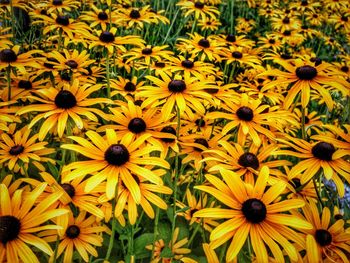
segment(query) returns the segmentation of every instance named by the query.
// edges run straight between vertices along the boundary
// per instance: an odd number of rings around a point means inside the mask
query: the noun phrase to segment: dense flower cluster
[[[7,0],[0,3],[0,262],[138,262],[349,262],[350,252],[350,5],[349,0],[303,1],[252,0],[147,0],[44,0]]]

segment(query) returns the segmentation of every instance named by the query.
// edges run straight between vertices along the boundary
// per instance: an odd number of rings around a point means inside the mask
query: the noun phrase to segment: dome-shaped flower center
[[[74,197],[75,193],[75,189],[71,184],[63,183],[65,184],[61,184],[61,186],[64,190],[71,198]]]
[[[65,62],[65,65],[69,66],[70,68],[75,69],[78,67],[78,63],[74,60],[67,60],[69,61]]]
[[[235,42],[236,40],[236,39],[235,35],[231,34],[229,34],[228,36],[227,34],[226,41],[231,42]]]
[[[210,46],[210,44],[208,40],[204,38],[203,37],[200,41],[199,39],[198,45],[205,48],[209,48]]]
[[[167,127],[163,127],[161,130],[162,133],[169,133],[175,135],[176,135],[176,131],[173,127],[169,126],[165,126]],[[162,141],[168,143],[174,142],[176,140],[172,138],[161,138]]]
[[[253,111],[251,108],[244,106],[240,107],[237,111],[236,114],[240,120],[249,121],[251,121],[252,120],[254,116]]]
[[[11,155],[17,155],[21,154],[24,150],[24,147],[21,145],[16,145],[12,147],[11,148],[9,152]]]
[[[63,1],[61,0],[53,0],[52,3],[53,5],[58,6],[62,5],[63,3]]]
[[[165,63],[161,62],[155,62],[155,66],[159,68],[164,68],[165,67]]]
[[[55,99],[55,104],[58,108],[67,109],[73,108],[77,103],[76,97],[69,91],[67,90],[60,90],[56,96]]]
[[[311,80],[317,76],[317,69],[314,67],[307,65],[299,67],[298,67],[295,72],[297,76],[300,80]]]
[[[20,233],[21,225],[20,221],[16,217],[8,215],[4,216],[0,216],[0,242],[5,245],[8,242],[16,239]]]
[[[348,17],[344,16],[342,16],[341,19],[341,21],[346,22],[348,22]]]
[[[302,6],[307,6],[308,5],[308,1],[306,0],[302,0],[301,3]]]
[[[193,68],[194,64],[195,63],[191,61],[186,59],[187,60],[182,61],[181,64],[183,67],[188,68],[188,69]]]
[[[197,119],[196,118],[195,123],[198,127],[204,127],[206,123],[205,122],[203,119]]]
[[[146,130],[146,125],[145,121],[141,118],[136,117],[138,118],[133,118],[129,123],[128,125],[128,129],[132,132],[136,134],[143,132]]]
[[[139,11],[135,9],[133,9],[130,13],[130,15],[129,13],[130,18],[135,19],[137,19],[141,17],[141,15]]]
[[[292,57],[290,54],[284,53],[282,55],[281,53],[281,58],[287,60],[287,59],[291,59]]]
[[[250,222],[256,224],[262,222],[266,217],[267,212],[265,204],[261,201],[255,198],[253,198],[245,201],[242,205],[242,211],[246,219]]]
[[[275,39],[269,39],[269,43],[271,44],[275,44],[276,40],[275,42]]]
[[[202,138],[199,138],[195,139],[194,143],[199,144],[205,147],[205,148],[209,148],[209,145],[206,139]],[[199,152],[200,152],[204,151],[202,149],[198,147],[194,147],[194,151],[195,150]]]
[[[16,54],[13,50],[9,49],[4,49],[0,51],[0,61],[3,62],[8,63],[15,62],[17,60],[17,56]]]
[[[231,54],[233,58],[240,59],[244,56],[243,55],[242,53],[238,51],[233,51],[235,52],[231,52],[233,53]]]
[[[112,165],[120,166],[124,164],[129,161],[130,156],[129,152],[126,147],[122,144],[112,144],[105,152],[104,157],[107,162]]]
[[[290,23],[290,19],[287,17],[286,17],[281,21],[285,24],[289,24]]]
[[[145,48],[143,49],[142,50],[142,54],[144,55],[148,55],[152,54],[152,48]]]
[[[343,215],[339,214],[335,214],[337,215],[334,215],[334,219],[337,220],[343,219]]]
[[[312,153],[314,156],[315,157],[321,160],[327,161],[331,161],[333,153],[336,151],[334,146],[332,144],[325,142],[320,142],[313,146],[312,149]]]
[[[126,83],[124,87],[124,90],[128,92],[134,92],[136,89],[136,85],[133,83],[129,81],[129,82]]]
[[[317,231],[316,229],[315,236],[316,240],[320,246],[326,246],[331,244],[332,240],[332,236],[330,232],[326,230],[322,229],[318,229]]]
[[[219,92],[219,88],[206,88],[202,90],[204,90],[204,91],[210,94],[215,94]]]
[[[69,20],[68,16],[62,15],[58,15],[55,21],[56,21],[57,24],[64,26],[68,26],[69,24]]]
[[[285,30],[283,33],[284,36],[291,36],[291,31],[289,30]]]
[[[179,92],[183,92],[186,88],[186,85],[184,81],[182,80],[173,80],[169,82],[168,86],[168,90],[175,93]]]
[[[305,124],[307,124],[311,121],[310,120],[306,115],[305,117]]]
[[[21,80],[18,82],[18,87],[22,89],[29,90],[31,90],[32,89],[32,85],[31,81]]]
[[[301,29],[306,30],[308,29],[308,26],[307,25],[303,25],[302,27],[301,25]]]
[[[302,186],[300,180],[301,179],[295,178],[293,180],[292,178],[293,185],[294,183],[294,188],[297,189]]]
[[[341,69],[341,71],[346,73],[349,72],[349,67],[347,66],[343,66],[339,69]]]
[[[203,9],[204,7],[204,3],[203,3],[199,1],[198,1],[196,2],[195,2],[194,6],[196,7],[194,8]]]
[[[312,61],[316,67],[317,66],[321,64],[322,63],[322,59],[321,59],[317,57],[314,57],[310,59],[311,63]]]
[[[242,166],[245,167],[250,167],[256,170],[259,168],[259,161],[256,155],[252,153],[248,152],[243,154],[239,157],[238,163]]]
[[[78,237],[80,233],[80,228],[78,226],[74,225],[70,225],[67,229],[66,232],[66,236],[71,239],[74,239]]]
[[[99,37],[99,40],[105,43],[110,43],[114,42],[115,38],[113,34],[112,33],[108,31],[105,31],[101,33]]]
[[[108,15],[105,11],[101,11],[100,13],[99,11],[98,18],[100,20],[107,20],[108,19]]]

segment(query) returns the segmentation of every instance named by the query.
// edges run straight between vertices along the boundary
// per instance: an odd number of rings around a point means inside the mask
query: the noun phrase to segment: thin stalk
[[[112,217],[113,215],[112,222],[112,231],[107,251],[105,258],[105,261],[109,261],[109,257],[110,258],[114,243],[114,239],[116,228],[116,219],[114,213],[116,202],[114,198],[112,201]],[[117,197],[117,192],[116,195]]]
[[[323,208],[324,206],[325,208],[325,205],[323,201],[322,202],[321,190],[322,174],[320,171],[318,178],[319,180],[319,185],[317,188],[317,183],[315,175],[312,180],[313,180],[314,188],[315,188],[318,199],[320,202]]]
[[[107,47],[106,49],[107,53],[106,58],[106,71],[107,87],[107,96],[110,100],[111,98],[110,81],[110,72],[109,57],[109,53]]]
[[[154,244],[157,239],[157,238],[159,234],[158,226],[159,220],[160,211],[159,207],[156,207],[156,212],[154,226],[154,234],[153,243]],[[152,262],[154,259],[154,247],[155,249],[154,245],[153,244],[152,252]]]
[[[173,27],[177,17],[180,10],[178,9],[175,14],[173,19],[172,20],[171,24],[164,39],[162,43],[162,45],[164,45],[168,38]]]
[[[302,133],[302,139],[306,140],[304,139],[306,139],[305,124],[305,108],[302,107],[301,111],[302,115],[301,125]]]
[[[197,223],[197,224],[193,232],[191,237],[190,238],[188,242],[188,246],[190,246],[190,245],[193,241],[195,237],[201,226],[201,224]]]
[[[55,244],[55,248],[53,256],[53,263],[56,263],[58,251],[58,247],[60,239],[59,235],[57,233],[57,238]]]

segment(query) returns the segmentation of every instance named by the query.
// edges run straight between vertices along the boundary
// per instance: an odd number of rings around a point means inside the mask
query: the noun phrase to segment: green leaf
[[[164,247],[160,255],[162,258],[172,258],[174,256],[170,248],[168,247]]]

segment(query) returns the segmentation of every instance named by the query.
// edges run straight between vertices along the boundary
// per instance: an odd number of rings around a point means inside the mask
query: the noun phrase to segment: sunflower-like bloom
[[[195,18],[200,19],[198,18],[204,19],[208,16],[213,19],[217,19],[216,18],[220,13],[220,12],[217,8],[217,7],[205,4],[205,2],[203,1],[180,1],[180,2],[176,4],[181,7],[181,10],[184,10],[185,14],[183,15],[186,17],[191,16],[189,15],[194,14]]]
[[[200,55],[197,57],[203,62],[207,57],[209,61],[215,61],[220,62],[222,57],[218,54],[224,44],[217,41],[214,36],[210,36],[206,38],[196,33],[193,34],[189,34],[190,39],[178,38],[179,43],[177,44],[177,48],[183,53],[188,53],[194,56]]]
[[[140,8],[119,8],[118,11],[117,18],[116,22],[127,28],[131,28],[135,27],[139,29],[143,28],[145,23],[150,24],[158,24],[159,20],[165,24],[169,24],[169,20],[165,17],[159,14],[154,13],[149,5],[147,5]]]
[[[247,49],[230,47],[229,49],[223,49],[220,53],[222,56],[223,60],[226,60],[226,63],[229,64],[236,62],[240,65],[242,66],[246,66],[255,67],[255,66],[260,64],[260,61],[257,55],[252,54],[252,51]]]
[[[96,5],[92,4],[89,5],[91,11],[83,11],[81,16],[80,17],[81,21],[86,21],[90,26],[91,28],[100,27],[103,31],[107,31],[107,27],[112,21],[112,25],[116,23],[116,12],[114,11],[110,12],[108,9],[104,10],[105,9],[99,9]]]
[[[145,86],[141,88],[139,95],[146,98],[142,105],[144,107],[161,102],[161,104],[163,119],[167,120],[169,119],[176,104],[177,108],[181,114],[190,109],[201,114],[205,114],[205,108],[202,101],[204,99],[210,100],[211,95],[204,91],[204,89],[211,89],[217,87],[212,83],[203,79],[205,78],[199,80],[195,77],[180,79],[172,78],[164,73],[160,72],[161,79],[151,76],[147,76],[146,78],[152,81],[156,86]]]
[[[129,51],[123,56],[127,58],[126,64],[132,61],[142,62],[146,64],[146,65],[150,65],[152,60],[158,61],[162,61],[164,59],[170,60],[173,53],[172,51],[166,50],[168,47],[168,45],[158,46],[145,45],[138,47],[134,48]]]
[[[302,229],[301,231],[306,235],[305,242],[306,255],[304,259],[308,262],[323,262],[323,260],[328,259],[333,262],[348,262],[348,253],[350,250],[350,232],[348,232],[349,228],[345,229],[344,228],[345,223],[343,219],[333,220],[331,213],[328,207],[324,207],[321,214],[315,202],[308,202],[302,209],[302,213],[294,210],[292,213],[302,219],[311,223],[313,227],[312,229]]]
[[[56,217],[68,213],[68,210],[62,209],[54,209],[50,206],[60,198],[61,193],[55,193],[47,197],[46,199],[39,203],[36,202],[38,198],[44,191],[47,185],[46,183],[42,183],[29,192],[22,189],[16,190],[11,196],[8,189],[4,184],[0,184],[0,262],[19,262],[20,260],[24,262],[40,262],[36,255],[28,245],[35,247],[40,250],[49,255],[53,254],[51,247],[41,238],[37,236],[44,230],[53,229],[58,230],[60,226],[46,223]]]
[[[330,142],[328,136],[316,137],[319,140],[315,140],[315,136],[310,138],[314,141],[310,142],[301,139],[295,138],[285,135],[286,139],[278,139],[283,144],[281,148],[290,148],[292,149],[279,150],[275,152],[275,154],[293,156],[304,159],[293,166],[288,175],[289,179],[292,179],[301,174],[300,183],[305,184],[315,176],[320,170],[322,168],[323,173],[327,180],[332,179],[336,185],[340,196],[343,197],[345,192],[344,188],[344,184],[340,177],[343,177],[348,182],[350,183],[350,163],[342,158],[349,153],[347,144],[341,141],[337,141],[337,145],[334,144],[335,138]]]
[[[27,74],[26,67],[39,68],[40,68],[40,65],[34,57],[31,56],[34,54],[41,53],[41,51],[39,50],[33,50],[22,53],[20,53],[20,46],[16,45],[11,48],[7,48],[0,50],[0,71],[9,67],[11,68],[15,68],[20,72],[23,74]]]
[[[148,138],[145,141],[160,148],[161,146],[160,138],[176,139],[174,135],[157,131],[171,124],[167,120],[163,120],[160,113],[158,108],[155,107],[146,109],[136,105],[132,101],[128,101],[127,105],[122,105],[118,108],[108,108],[113,113],[109,116],[109,120],[113,122],[113,124],[103,125],[105,126],[100,127],[97,131],[105,130],[107,128],[116,130],[117,138],[131,137],[133,141],[146,133],[152,136]]]
[[[119,76],[115,79],[111,79],[110,81],[110,85],[112,90],[111,93],[112,98],[116,95],[120,95],[126,100],[134,100],[137,98],[140,88],[144,85],[145,81],[138,81],[138,77],[134,76],[130,79],[127,79],[120,76]]]
[[[26,126],[20,130],[16,131],[12,139],[8,134],[4,133],[1,134],[1,139],[0,144],[1,148],[0,153],[0,163],[4,163],[7,162],[7,166],[9,170],[13,170],[17,173],[20,169],[22,173],[24,173],[22,165],[24,164],[27,169],[30,162],[34,164],[39,170],[44,171],[45,169],[41,163],[48,162],[55,163],[55,161],[45,156],[54,152],[55,150],[52,148],[46,148],[47,142],[37,142],[38,134],[35,134],[30,137],[32,131]]]
[[[179,234],[179,228],[176,228],[173,234],[173,236],[168,245],[168,247],[165,243],[163,239],[158,240],[153,244],[146,246],[146,249],[153,251],[152,259],[151,263],[156,263],[160,262],[163,263],[175,261],[179,262],[190,263],[196,263],[197,261],[183,255],[185,255],[191,253],[191,250],[183,247],[187,242],[188,244],[188,239],[187,237],[177,241]],[[164,249],[168,249],[171,255],[172,256],[164,256],[163,257],[162,252]]]
[[[100,234],[107,231],[107,227],[96,223],[96,217],[92,215],[87,217],[86,211],[82,211],[75,219],[71,212],[69,219],[68,226],[63,236],[60,236],[60,243],[59,243],[56,256],[58,257],[62,254],[64,254],[63,261],[65,263],[73,262],[72,260],[74,251],[77,251],[81,257],[85,262],[89,262],[89,255],[96,257],[98,257],[98,252],[94,246],[102,246],[103,237]],[[52,230],[44,231],[44,239],[50,242],[57,241],[57,232]]]
[[[151,136],[150,134],[144,134],[133,141],[131,137],[118,138],[115,131],[111,129],[106,129],[106,137],[104,138],[94,131],[89,131],[85,134],[93,143],[81,137],[71,136],[69,138],[81,145],[67,144],[62,146],[62,148],[76,151],[93,160],[74,162],[64,167],[62,171],[74,170],[61,179],[64,183],[76,178],[90,174],[94,174],[86,182],[85,191],[90,192],[103,181],[107,180],[106,189],[106,195],[109,200],[115,196],[116,187],[120,179],[128,188],[133,190],[138,204],[141,199],[141,193],[139,187],[131,173],[138,175],[156,184],[161,185],[163,184],[161,177],[157,175],[149,169],[142,166],[147,165],[156,165],[167,169],[170,167],[167,161],[157,157],[148,157],[150,153],[158,148],[145,145],[145,140]]]
[[[245,146],[235,143],[231,143],[226,140],[221,140],[217,143],[222,147],[219,149],[204,151],[207,153],[213,155],[204,159],[204,162],[210,161],[214,161],[217,163],[209,169],[209,172],[217,171],[221,169],[227,169],[235,172],[239,176],[245,178],[245,182],[253,184],[254,182],[254,175],[258,175],[262,168],[265,166],[269,167],[270,175],[277,177],[285,175],[277,168],[292,164],[288,161],[284,160],[275,160],[271,158],[278,149],[278,144],[262,144],[258,146],[251,144],[249,148],[245,150],[243,146]]]
[[[34,96],[29,98],[43,103],[41,104],[34,104],[25,106],[16,113],[20,115],[30,112],[42,112],[44,113],[37,114],[30,123],[29,127],[33,127],[38,121],[44,118],[45,120],[40,128],[38,136],[39,140],[43,140],[47,134],[55,126],[59,137],[62,137],[67,127],[67,121],[72,120],[79,129],[83,128],[83,122],[80,116],[85,116],[89,119],[96,122],[99,120],[96,116],[107,118],[105,114],[101,110],[91,107],[92,105],[100,103],[111,103],[110,99],[100,98],[86,98],[91,94],[97,90],[101,89],[101,85],[97,84],[92,86],[89,84],[79,85],[79,81],[75,79],[69,89],[64,89],[58,90],[52,87],[39,90],[36,93],[38,97]]]
[[[212,112],[207,115],[210,118],[223,118],[228,120],[227,124],[223,127],[222,132],[223,134],[227,134],[234,128],[238,129],[237,142],[242,145],[248,134],[249,134],[255,145],[259,146],[262,141],[261,136],[265,136],[272,141],[276,140],[273,132],[265,127],[273,126],[277,128],[281,125],[276,125],[276,123],[294,122],[290,112],[273,108],[272,108],[258,100],[249,99],[247,94],[242,94],[240,102],[229,100],[221,107],[231,113],[221,112]],[[270,110],[266,113],[263,112],[270,108]],[[279,117],[283,115],[284,116],[283,120]]]
[[[63,12],[68,12],[72,11],[76,9],[80,6],[81,2],[74,0],[49,0],[45,1],[39,1],[39,7],[44,9],[47,10],[47,13],[50,14],[54,12],[62,13]]]
[[[296,248],[292,245],[291,240],[303,245],[302,239],[298,232],[290,228],[301,229],[312,229],[312,225],[296,216],[284,212],[304,206],[304,200],[293,200],[275,201],[286,188],[286,183],[281,181],[275,183],[266,191],[267,182],[269,178],[269,170],[266,165],[261,170],[254,185],[244,183],[234,172],[227,170],[220,170],[224,181],[212,175],[206,175],[206,178],[212,186],[195,186],[195,188],[206,192],[212,195],[224,204],[229,208],[206,208],[199,211],[194,214],[195,217],[226,219],[226,221],[222,223],[213,230],[210,235],[210,247],[215,249],[232,238],[231,242],[226,253],[226,261],[233,261],[237,256],[249,235],[252,247],[258,262],[268,262],[268,256],[267,247],[271,250],[273,257],[279,262],[284,262],[284,256],[280,246],[283,248],[289,258],[293,261],[298,261],[298,254]]]
[[[323,99],[329,109],[332,109],[334,103],[331,96],[327,90],[327,86],[331,86],[341,91],[344,95],[348,95],[349,93],[350,84],[346,82],[343,78],[339,78],[333,71],[328,70],[333,67],[331,64],[325,62],[319,63],[314,63],[307,60],[295,59],[294,64],[283,61],[278,61],[279,64],[285,68],[288,72],[284,72],[277,69],[270,70],[266,72],[262,73],[262,75],[276,76],[277,79],[267,84],[269,86],[293,84],[286,95],[284,103],[285,108],[289,108],[299,93],[301,93],[301,104],[303,108],[306,108],[310,100],[310,89],[315,90]],[[337,73],[341,75],[341,71]]]

